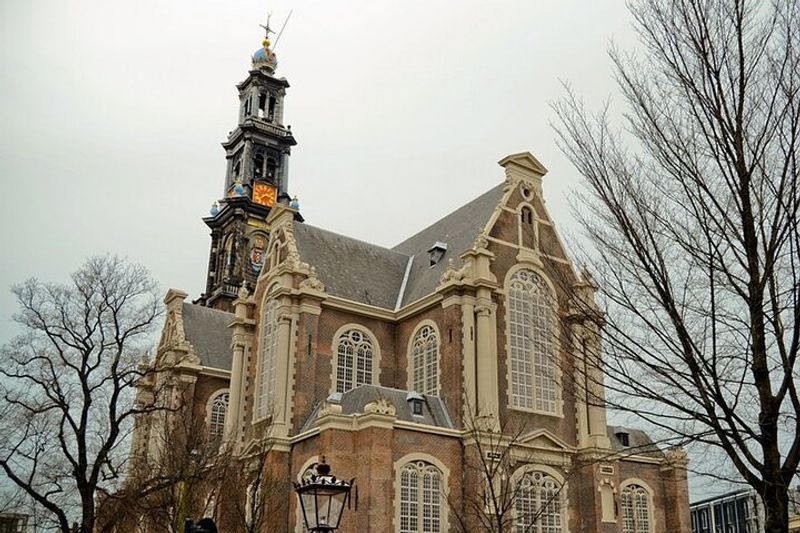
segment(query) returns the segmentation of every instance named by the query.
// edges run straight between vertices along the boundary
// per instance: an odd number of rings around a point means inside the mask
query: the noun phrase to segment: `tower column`
[[[463,370],[464,394],[465,398],[464,415],[465,422],[471,422],[478,413],[477,406],[476,356],[475,345],[475,311],[471,297],[468,302],[465,298],[461,306],[462,318]]]

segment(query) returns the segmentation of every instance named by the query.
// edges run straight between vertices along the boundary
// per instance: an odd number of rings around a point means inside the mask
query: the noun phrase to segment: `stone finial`
[[[364,410],[365,413],[386,415],[391,416],[396,416],[396,408],[386,398],[380,398],[376,400],[365,405]]]
[[[448,261],[447,267],[440,278],[440,284],[445,284],[453,282],[457,282],[463,280],[466,274],[465,270],[466,268],[465,266],[460,269],[456,269],[452,257]]]
[[[675,467],[686,467],[688,464],[688,460],[686,452],[683,447],[679,446],[672,446],[665,454],[665,462],[669,465]]]
[[[485,229],[482,229],[478,234],[472,246],[476,249],[485,249],[488,245],[488,235]]]
[[[248,289],[243,285],[238,289],[237,296],[240,300],[247,300],[249,293]]]

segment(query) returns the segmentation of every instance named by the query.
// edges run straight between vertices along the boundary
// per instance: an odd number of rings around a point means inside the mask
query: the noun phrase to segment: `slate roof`
[[[195,353],[200,359],[203,366],[226,370],[230,370],[232,365],[232,354],[231,350],[232,330],[227,326],[233,321],[234,315],[227,312],[184,302],[182,309],[184,331],[187,339],[191,344]]]
[[[389,249],[338,234],[303,223],[294,222],[294,235],[299,252],[303,260],[316,268],[318,276],[329,294],[355,301],[383,308],[394,309],[408,261],[408,257]]]
[[[650,456],[662,458],[664,455],[660,449],[644,431],[637,429],[633,429],[620,426],[607,426],[608,436],[611,442],[612,448],[617,451],[624,451],[631,454]],[[628,433],[629,437],[629,446],[624,446],[617,436],[617,433]]]
[[[412,267],[404,294],[402,305],[413,302],[433,292],[446,268],[450,257],[459,266],[458,256],[472,246],[478,234],[487,223],[494,209],[502,198],[504,182],[494,187],[393,248],[393,250],[414,257]],[[434,266],[429,265],[428,251],[437,241],[447,243],[447,250],[441,260]]]
[[[503,194],[503,182],[415,235],[391,249],[386,248],[341,235],[303,223],[294,223],[294,234],[298,249],[303,260],[316,268],[317,274],[330,294],[354,301],[387,309],[394,310],[402,287],[409,261],[413,261],[402,299],[401,306],[417,300],[433,292],[451,257],[458,266],[458,255],[471,247],[476,237],[487,222]],[[428,251],[438,241],[448,245],[445,254],[436,265],[430,267]]]
[[[361,385],[342,394],[341,402],[342,414],[348,415],[364,413],[364,407],[368,404],[382,398],[386,400],[395,407],[398,419],[405,421],[451,429],[455,428],[445,404],[439,397],[428,395],[420,395],[423,399],[423,415],[413,415],[410,403],[406,398],[410,391],[371,385]],[[302,430],[303,432],[316,426],[316,418],[322,404],[318,404],[312,411]]]

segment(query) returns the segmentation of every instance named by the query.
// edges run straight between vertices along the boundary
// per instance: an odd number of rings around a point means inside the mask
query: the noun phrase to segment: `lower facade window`
[[[422,461],[417,461],[406,464],[400,471],[399,533],[438,533],[443,531],[443,513],[446,512],[442,494],[442,473],[435,465]]]
[[[216,396],[212,401],[209,417],[209,434],[212,439],[218,438],[222,436],[224,432],[226,417],[229,401],[229,393],[224,393]]]
[[[563,520],[561,505],[561,484],[553,477],[543,472],[537,471],[532,471],[523,475],[516,485],[515,510],[515,523],[516,533],[561,533]]]
[[[650,520],[650,496],[646,489],[640,485],[634,484],[629,484],[622,489],[621,496],[621,513],[623,521],[623,533],[650,533],[651,529]]]

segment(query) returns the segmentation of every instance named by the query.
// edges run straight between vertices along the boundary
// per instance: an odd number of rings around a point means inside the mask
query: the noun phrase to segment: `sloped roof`
[[[301,258],[315,268],[328,293],[343,298],[391,310],[395,309],[409,262],[411,266],[400,306],[405,305],[426,296],[434,291],[451,258],[457,260],[460,254],[471,247],[478,234],[488,221],[503,193],[503,182],[391,249],[372,244],[300,222],[294,223],[294,235]],[[443,257],[434,266],[430,266],[428,250],[438,242],[448,245]]]
[[[193,348],[195,354],[204,366],[226,370],[230,370],[232,365],[232,354],[231,350],[232,330],[228,326],[233,321],[234,315],[227,312],[184,302],[182,309],[183,322],[186,338]]]
[[[404,255],[386,248],[341,235],[303,223],[294,222],[294,235],[300,255],[303,260],[316,268],[318,276],[325,286],[328,294],[371,305],[388,309],[394,309],[409,258]]]
[[[494,209],[502,198],[504,182],[494,187],[393,248],[394,251],[410,256],[414,256],[411,270],[401,305],[405,305],[426,296],[434,291],[451,258],[458,264],[458,256],[472,246],[478,234],[489,220]],[[437,241],[447,244],[447,249],[441,261],[430,267],[428,251]]]
[[[624,451],[631,454],[659,457],[665,456],[660,449],[652,440],[647,433],[641,430],[628,428],[620,426],[607,426],[608,435],[613,449],[619,451]],[[617,436],[618,433],[627,433],[629,436],[629,445],[625,447]]]
[[[347,415],[364,413],[365,405],[383,398],[395,407],[397,419],[405,421],[451,429],[455,429],[448,411],[444,403],[439,397],[428,395],[420,395],[423,399],[423,415],[414,415],[407,397],[410,391],[371,385],[361,385],[342,394],[341,402],[342,414]],[[303,431],[313,428],[316,424],[317,413],[322,405],[318,404],[312,411],[302,430]]]

